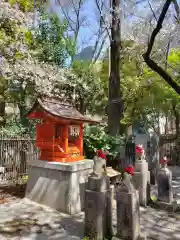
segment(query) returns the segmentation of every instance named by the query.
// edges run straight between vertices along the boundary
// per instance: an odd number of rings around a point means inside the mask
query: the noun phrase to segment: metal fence
[[[180,154],[179,143],[179,139],[174,135],[171,134],[164,136],[160,139],[160,159],[165,156],[166,156],[169,161],[169,164],[172,165],[180,165]]]
[[[27,175],[28,171],[28,162],[38,159],[39,155],[39,152],[35,145],[35,140],[29,137],[25,136],[12,137],[0,135],[0,184],[3,184],[9,182],[15,181],[22,177]]]
[[[134,165],[135,164],[136,156],[135,140],[134,137],[129,137],[126,141],[125,146],[125,150],[124,157],[121,159],[120,160],[119,164],[120,170],[122,170],[127,166],[131,164],[132,165]]]

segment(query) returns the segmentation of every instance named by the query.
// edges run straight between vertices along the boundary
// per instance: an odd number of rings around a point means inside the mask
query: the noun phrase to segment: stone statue
[[[135,158],[139,161],[145,160],[145,152],[142,144],[140,144],[136,146],[136,157],[138,158]]]
[[[162,168],[158,171],[157,176],[158,194],[158,200],[163,202],[172,203],[173,199],[172,182],[172,173],[167,167],[167,161],[168,163],[167,157],[165,157],[161,160],[161,164]]]
[[[167,168],[167,165],[168,161],[166,156],[163,156],[165,157],[161,160],[160,164],[161,162],[161,167],[165,169]]]
[[[124,178],[122,184],[123,182],[123,184],[128,190],[128,192],[132,192],[134,189],[134,187],[132,183],[132,176],[129,174],[125,172],[124,174]]]
[[[102,150],[98,150],[97,152],[97,156],[95,156],[93,160],[94,160],[93,172],[92,175],[94,176],[98,176],[96,177],[100,176],[107,175],[106,166],[106,155]]]
[[[124,170],[123,179],[121,187],[122,187],[126,188],[128,192],[131,192],[135,189],[134,188],[132,181],[132,177],[134,173],[134,167],[131,165],[127,166]]]

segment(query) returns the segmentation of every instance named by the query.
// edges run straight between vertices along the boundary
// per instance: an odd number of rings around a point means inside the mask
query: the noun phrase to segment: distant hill
[[[86,60],[87,61],[92,59],[93,55],[93,51],[94,51],[92,46],[89,46],[83,49],[82,50],[81,52],[75,55],[75,60]]]

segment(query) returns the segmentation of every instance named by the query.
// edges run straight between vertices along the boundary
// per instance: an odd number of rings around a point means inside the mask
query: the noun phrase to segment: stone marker
[[[89,177],[88,181],[88,185],[87,189],[85,193],[85,232],[84,236],[88,237],[92,240],[104,240],[104,238],[110,235],[112,235],[112,198],[113,190],[110,186],[110,179],[107,175],[106,177],[105,164],[104,159],[101,160],[99,157],[98,162],[98,163],[94,165],[94,170],[93,174]]]
[[[157,172],[157,176],[158,194],[158,201],[164,202],[165,203],[169,203],[171,204],[173,200],[172,182],[172,173],[167,167],[167,159],[165,156],[161,161],[161,169]]]
[[[138,192],[133,186],[131,182],[131,176],[126,173],[124,173],[124,180],[121,186],[117,189],[116,193],[117,205],[117,235],[115,239],[123,239],[134,240],[141,239],[142,237],[140,233],[140,217],[139,200],[139,196]]]
[[[133,183],[135,187],[139,192],[139,197],[140,205],[145,206],[146,206],[150,199],[150,173],[148,170],[148,164],[145,159],[145,154],[142,145],[137,145],[136,148],[137,159],[135,163],[134,174],[133,179]]]

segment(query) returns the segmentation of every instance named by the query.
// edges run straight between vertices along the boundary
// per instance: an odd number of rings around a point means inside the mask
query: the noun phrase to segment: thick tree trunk
[[[109,85],[109,89],[108,110],[108,130],[111,135],[115,135],[119,134],[120,126],[120,120],[122,116],[123,108],[123,103],[121,95],[120,86],[120,46],[121,42],[120,33],[120,0],[112,0],[112,18],[111,37],[111,41],[110,45],[111,49],[110,54],[111,52],[111,58],[110,60],[111,64],[110,68]]]

